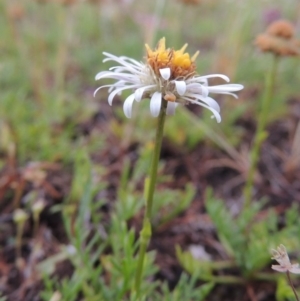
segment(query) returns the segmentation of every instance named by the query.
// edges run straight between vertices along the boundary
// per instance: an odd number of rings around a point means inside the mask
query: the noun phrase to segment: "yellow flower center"
[[[159,70],[165,68],[170,68],[171,72],[170,79],[185,78],[192,77],[195,73],[196,65],[194,63],[200,51],[198,51],[190,58],[189,54],[184,52],[188,45],[186,43],[180,50],[166,49],[165,44],[165,38],[161,38],[155,50],[153,50],[146,44],[147,57],[147,61],[150,66],[157,76],[160,76]]]

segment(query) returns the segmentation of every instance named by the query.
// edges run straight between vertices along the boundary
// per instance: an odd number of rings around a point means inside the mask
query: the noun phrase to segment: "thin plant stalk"
[[[28,220],[28,216],[27,214],[24,210],[20,209],[16,209],[13,214],[13,219],[16,225],[16,257],[17,259],[21,258],[22,239],[22,237],[24,232],[24,228],[27,218]]]
[[[24,223],[20,223],[17,225],[16,242],[16,259],[21,258],[22,241],[22,238],[24,230]]]
[[[158,119],[155,141],[155,145],[152,160],[149,178],[145,182],[145,193],[146,205],[143,222],[143,227],[140,233],[140,245],[139,249],[137,269],[136,271],[134,289],[137,300],[139,299],[140,286],[141,284],[143,271],[145,255],[152,233],[151,226],[151,215],[153,203],[153,199],[155,187],[157,179],[157,174],[158,166],[162,143],[164,126],[165,122],[166,114],[167,101],[162,100],[162,107]]]
[[[270,106],[272,101],[275,81],[277,70],[278,60],[278,56],[274,56],[271,69],[267,75],[266,79],[265,88],[265,93],[261,104],[258,121],[257,128],[255,135],[252,149],[250,155],[250,166],[245,186],[244,191],[244,197],[245,201],[244,204],[244,208],[248,208],[250,206],[252,194],[255,173],[257,169],[257,167],[261,146],[267,135],[265,131],[266,124],[268,115],[270,110]]]
[[[289,283],[292,289],[294,294],[297,301],[300,301],[294,286],[291,280],[290,274],[288,270],[287,272],[286,272]]]

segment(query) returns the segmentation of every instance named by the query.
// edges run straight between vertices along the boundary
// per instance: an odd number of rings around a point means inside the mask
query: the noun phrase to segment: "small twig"
[[[288,280],[293,291],[297,301],[300,301],[294,286],[291,280],[289,271],[286,272],[288,279]]]
[[[258,300],[255,294],[253,287],[251,285],[247,285],[246,287],[247,293],[249,297],[250,300],[253,301],[258,301]]]

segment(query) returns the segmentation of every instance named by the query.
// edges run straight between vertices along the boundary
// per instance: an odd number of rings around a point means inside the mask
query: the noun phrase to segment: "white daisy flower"
[[[165,39],[161,38],[156,49],[152,50],[146,45],[147,54],[146,63],[141,63],[131,58],[122,56],[118,57],[105,52],[103,53],[106,57],[102,62],[115,61],[118,65],[109,69],[109,71],[102,71],[96,75],[96,80],[105,79],[112,79],[116,81],[112,84],[106,85],[100,87],[95,91],[94,95],[101,89],[105,87],[109,87],[109,94],[108,101],[111,106],[115,95],[119,95],[125,90],[129,89],[134,92],[126,98],[123,107],[124,113],[129,119],[132,115],[132,108],[134,101],[140,102],[143,99],[150,99],[150,111],[152,116],[157,117],[160,112],[162,101],[168,101],[166,113],[169,115],[173,115],[178,104],[197,104],[210,110],[218,122],[221,122],[220,109],[218,103],[213,98],[209,97],[209,93],[224,94],[228,94],[238,98],[233,92],[243,89],[243,86],[239,84],[228,84],[213,86],[208,86],[208,79],[218,77],[223,79],[229,83],[229,78],[221,74],[216,74],[201,76],[196,74],[195,60],[199,53],[197,51],[192,58],[185,51],[187,44],[183,46],[180,50],[166,49],[165,44]]]

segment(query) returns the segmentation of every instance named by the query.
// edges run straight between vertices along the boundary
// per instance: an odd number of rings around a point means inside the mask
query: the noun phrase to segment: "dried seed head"
[[[276,55],[283,56],[296,56],[300,54],[300,47],[299,43],[300,42],[295,39],[289,39],[291,40],[284,39],[266,34],[262,34],[258,35],[255,41],[255,45],[259,47],[261,51],[266,52],[272,52]]]
[[[294,36],[295,32],[294,27],[290,22],[284,20],[280,20],[274,22],[267,28],[265,33],[258,35],[255,41],[255,45],[263,52],[271,52],[279,56],[296,56],[300,54],[300,46],[299,41]]]
[[[15,21],[19,21],[24,17],[25,13],[25,11],[23,5],[19,3],[19,4],[16,3],[11,5],[7,7],[7,13],[9,18]]]
[[[295,33],[295,30],[293,24],[286,20],[279,20],[270,24],[266,31],[266,33],[267,33],[273,36],[280,37],[285,39],[289,39],[293,37]]]

